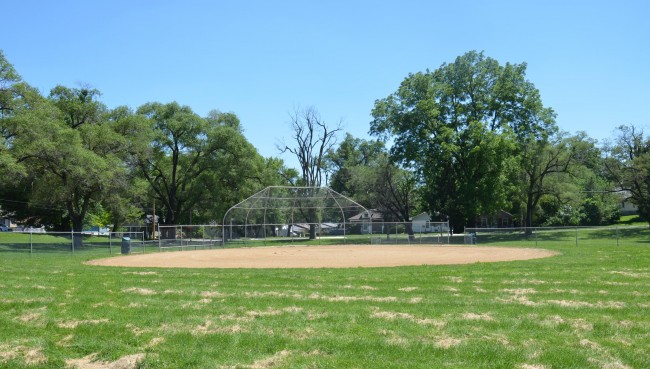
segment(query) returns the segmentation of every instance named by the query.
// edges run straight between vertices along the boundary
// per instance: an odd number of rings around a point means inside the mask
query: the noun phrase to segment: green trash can
[[[130,254],[131,252],[131,242],[129,237],[122,237],[121,253],[124,254]]]

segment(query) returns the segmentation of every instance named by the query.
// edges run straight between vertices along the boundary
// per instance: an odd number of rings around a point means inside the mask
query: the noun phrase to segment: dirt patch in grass
[[[131,293],[142,295],[156,295],[157,293],[156,291],[149,289],[145,288],[131,287],[132,288],[123,289],[122,292]]]
[[[280,364],[280,362],[292,353],[288,350],[283,350],[268,358],[256,361],[249,367],[252,369],[265,369],[274,367]]]
[[[61,339],[55,344],[58,346],[63,347],[67,347],[71,345],[74,339],[74,335],[72,334],[70,334]]]
[[[158,275],[158,272],[152,271],[149,271],[145,272],[127,272],[121,273],[126,275],[128,274],[135,275]]]
[[[595,303],[592,303],[584,301],[560,300],[549,300],[545,303],[556,305],[563,307],[584,308],[611,308],[622,309],[627,305],[623,302],[613,301],[599,301]]]
[[[92,354],[80,359],[70,359],[66,360],[66,363],[69,368],[82,369],[136,369],[140,361],[144,360],[145,354],[139,353],[141,354],[135,354],[122,357],[117,360],[112,362],[96,361],[97,354]]]
[[[426,245],[412,246],[397,245],[391,246],[363,245],[319,246],[302,246],[265,247],[205,250],[156,253],[113,257],[91,261],[87,264],[109,266],[202,268],[321,268],[386,267],[413,265],[443,265],[522,260],[548,257],[557,255],[557,252],[542,249],[497,247],[453,246]],[[462,279],[455,277],[449,277],[452,282],[461,283]]]
[[[539,305],[539,303],[529,300],[527,296],[525,295],[513,295],[507,298],[496,298],[496,301],[508,304],[519,304],[527,306],[535,306]]]
[[[494,319],[491,315],[486,313],[482,314],[470,313],[466,313],[462,315],[463,319],[468,320],[492,321],[494,321]]]
[[[278,316],[285,313],[294,313],[301,312],[303,309],[299,307],[291,306],[293,307],[289,307],[281,309],[274,309],[270,308],[264,311],[246,311],[246,315],[253,317]]]
[[[442,278],[444,278],[452,282],[457,283],[463,283],[463,278],[454,276],[446,276]]]
[[[5,345],[0,345],[0,363],[6,362],[17,358],[21,358],[28,365],[34,365],[43,363],[48,360],[42,352],[40,348],[28,347],[20,345],[13,347]]]
[[[75,320],[58,323],[57,326],[61,328],[72,329],[76,328],[80,325],[95,325],[109,322],[109,320],[105,318],[101,319],[91,320]]]
[[[519,289],[502,289],[501,292],[504,292],[509,293],[515,295],[521,295],[534,294],[538,292],[534,289],[530,288],[521,288]]]
[[[22,315],[18,318],[21,322],[27,323],[30,322],[35,321],[41,318],[43,313],[46,309],[46,307],[43,307],[38,309],[32,310]]]
[[[447,349],[451,348],[452,347],[460,345],[462,342],[460,339],[448,337],[444,337],[446,338],[442,338],[435,341],[435,346],[440,348]]]
[[[232,334],[245,332],[248,330],[237,324],[230,326],[216,326],[213,321],[209,320],[200,325],[193,328],[190,332],[194,335],[221,334],[219,333]]]
[[[584,319],[576,319],[571,322],[571,325],[574,330],[583,331],[592,331],[593,329],[593,324],[588,322]]]
[[[270,357],[263,359],[257,360],[252,364],[248,365],[244,365],[240,364],[234,365],[221,366],[222,369],[237,369],[241,368],[256,369],[267,369],[277,367],[281,365],[283,360],[285,360],[287,356],[291,355],[292,352],[288,350],[283,350]]]
[[[447,324],[443,321],[425,318],[425,319],[418,318],[410,314],[401,312],[397,312],[381,311],[377,310],[371,314],[371,318],[378,318],[388,320],[392,320],[401,319],[411,321],[417,324],[422,325],[432,325],[441,328]]]
[[[400,288],[397,290],[405,292],[410,292],[414,291],[418,289],[418,287],[403,287],[405,288]]]
[[[164,342],[166,338],[162,337],[154,337],[150,342],[145,345],[145,348],[152,348]]]
[[[331,302],[347,302],[360,301],[383,302],[394,302],[398,301],[398,297],[388,296],[384,297],[368,296],[330,296],[322,295],[318,293],[313,293],[307,297],[310,299],[321,300]]]
[[[650,273],[646,273],[640,272],[642,273],[631,271],[625,270],[623,271],[611,271],[610,274],[616,274],[627,277],[634,278],[646,278],[650,276]]]

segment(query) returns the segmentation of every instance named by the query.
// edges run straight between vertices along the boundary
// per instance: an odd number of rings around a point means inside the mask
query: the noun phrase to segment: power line
[[[57,210],[65,210],[65,208],[59,207],[47,206],[35,205],[31,204],[28,202],[20,201],[5,199],[0,199],[0,203],[5,203],[10,204],[8,203],[17,204],[21,204],[25,206],[26,207],[38,209]]]

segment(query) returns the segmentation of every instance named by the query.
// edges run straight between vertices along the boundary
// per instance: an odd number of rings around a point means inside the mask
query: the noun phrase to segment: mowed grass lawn
[[[116,268],[82,265],[83,260],[107,256],[105,250],[75,254],[63,253],[30,254],[10,252],[0,253],[0,367],[5,368],[316,368],[366,368],[399,367],[432,368],[601,368],[605,369],[650,368],[650,240],[647,232],[640,232],[636,240],[617,246],[615,240],[580,240],[578,247],[570,240],[537,246],[560,251],[561,255],[539,260],[448,266],[425,266],[386,268],[275,270],[253,270]]]

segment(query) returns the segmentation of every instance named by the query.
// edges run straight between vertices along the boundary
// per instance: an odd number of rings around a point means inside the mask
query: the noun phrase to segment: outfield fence
[[[538,247],[551,246],[564,246],[603,245],[614,246],[650,244],[650,229],[646,226],[572,227],[492,228],[466,228],[464,234],[450,234],[448,223],[428,222],[422,226],[407,222],[374,222],[370,223],[324,224],[284,224],[244,225],[240,224],[218,225],[160,225],[155,234],[128,230],[103,234],[92,234],[88,232],[44,232],[40,230],[20,232],[0,232],[0,252],[19,252],[31,254],[54,253],[66,253],[73,254],[93,251],[98,254],[113,255],[123,253],[140,253],[229,247],[247,247],[300,244],[323,245],[352,244],[430,244],[532,246]],[[310,230],[313,226],[315,238],[310,240]],[[146,239],[147,235],[155,238]]]
[[[630,244],[639,244],[639,238],[643,243],[643,238],[650,246],[650,228],[646,226],[601,226],[599,227],[551,227],[509,228],[466,228],[463,240],[465,244],[516,245],[555,246],[564,246],[571,245],[578,246],[592,244],[619,246]]]
[[[223,242],[223,227],[220,225],[159,225],[154,237],[158,239],[155,242],[160,251],[170,250],[199,249],[221,247]]]
[[[4,232],[0,233],[0,252],[19,252],[32,254],[49,253],[68,253],[72,254],[92,251],[112,255],[128,251],[128,253],[145,253],[147,246],[143,232],[110,232],[101,235],[88,232],[44,232],[40,230],[33,231],[24,231]]]
[[[220,247],[247,247],[302,243],[323,244],[439,244],[462,243],[462,235],[452,236],[449,231],[449,224],[445,222],[366,222],[326,223],[272,224],[238,224],[233,222],[225,225],[159,225],[156,229],[155,233],[151,232],[153,239],[144,242],[158,247],[159,251],[191,250]],[[315,235],[314,239],[309,239],[312,227]]]

